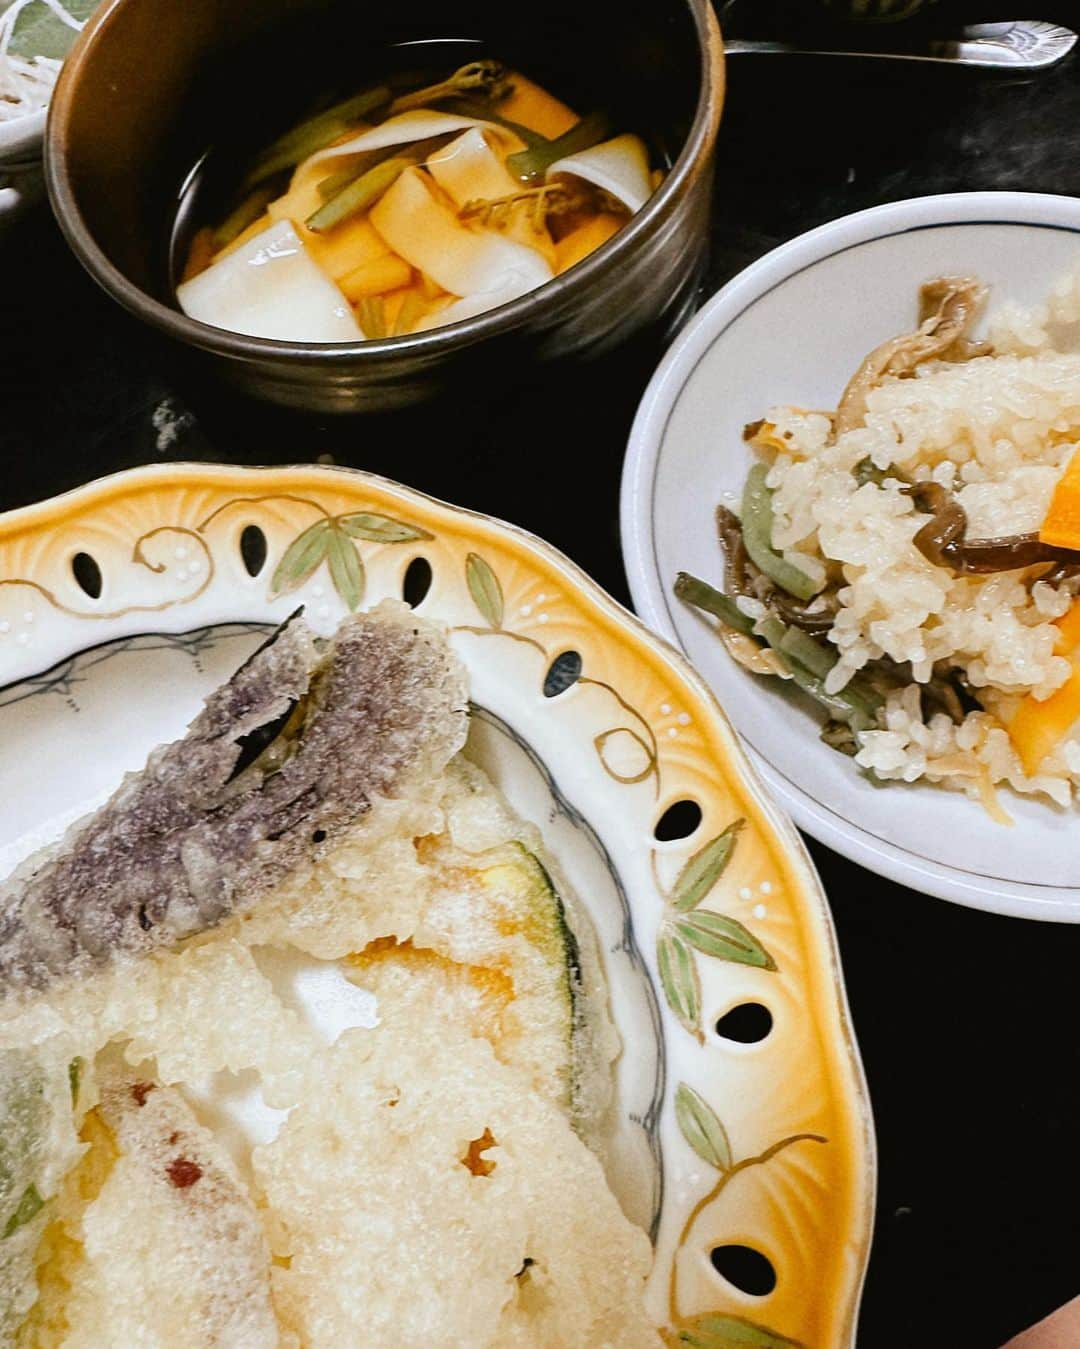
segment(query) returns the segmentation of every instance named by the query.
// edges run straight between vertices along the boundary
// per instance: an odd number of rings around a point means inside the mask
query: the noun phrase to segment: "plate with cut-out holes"
[[[395,596],[444,626],[469,675],[472,710],[469,750],[520,812],[540,828],[547,850],[586,908],[598,935],[623,1052],[617,1066],[617,1109],[604,1162],[627,1215],[651,1232],[656,1250],[648,1307],[676,1343],[831,1346],[851,1345],[872,1223],[874,1162],[870,1113],[826,905],[814,870],[793,828],[768,799],[713,698],[688,665],[554,550],[519,530],[362,473],[312,467],[265,469],[172,465],[134,470],[0,518],[0,786],[7,805],[0,824],[0,864],[6,870],[105,798],[155,744],[179,736],[204,697],[299,605],[315,628],[329,632],[346,612]]]

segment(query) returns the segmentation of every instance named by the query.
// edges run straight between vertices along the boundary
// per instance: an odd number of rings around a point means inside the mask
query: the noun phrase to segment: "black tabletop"
[[[883,881],[816,844],[812,847],[837,923],[845,975],[874,1107],[880,1154],[878,1218],[857,1343],[870,1349],[995,1346],[1080,1291],[1077,1020],[1080,928],[1023,922],[954,907]],[[590,399],[568,399],[541,378],[517,394],[480,400],[434,441],[407,420],[323,422],[259,412],[180,379],[169,359],[81,275],[42,205],[0,233],[0,508],[20,505],[132,464],[194,458],[293,463],[329,454],[336,462],[375,469],[450,500],[526,525],[566,551],[619,599],[628,602],[616,531],[619,472],[629,423],[657,352],[626,357],[598,380]],[[1080,194],[1080,53],[1032,78],[837,58],[739,56],[730,60],[728,100],[721,132],[708,293],[769,248],[833,217],[878,203],[926,193],[974,189],[1018,189]],[[1080,5],[1064,0],[1056,5],[1016,5],[1076,26]],[[1018,17],[988,3],[974,18]]]

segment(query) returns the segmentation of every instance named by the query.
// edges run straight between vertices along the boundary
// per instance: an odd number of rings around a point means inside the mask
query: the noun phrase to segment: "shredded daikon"
[[[17,22],[23,11],[31,4],[43,4],[63,23],[77,32],[82,30],[83,23],[76,19],[56,0],[15,0],[0,16],[0,123],[9,122],[46,108],[63,61],[43,56],[27,58],[16,55],[9,50]]]

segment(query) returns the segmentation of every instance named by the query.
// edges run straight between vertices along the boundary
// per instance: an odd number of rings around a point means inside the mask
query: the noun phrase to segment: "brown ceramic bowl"
[[[90,274],[122,305],[246,391],[281,404],[317,412],[393,409],[426,399],[445,387],[526,363],[594,358],[645,329],[673,329],[691,308],[706,246],[713,150],[724,94],[722,45],[709,0],[551,0],[539,10],[485,0],[405,0],[383,7],[359,0],[189,0],[106,0],[66,61],[51,105],[46,138],[46,175],[53,206],[69,243]],[[673,167],[646,206],[602,249],[535,292],[473,319],[413,336],[346,344],[292,343],[237,334],[190,319],[176,308],[169,267],[169,235],[182,185],[201,156],[227,132],[252,146],[277,133],[319,88],[308,72],[318,71],[325,86],[346,91],[377,72],[378,54],[449,33],[463,42],[453,53],[496,52],[581,106],[607,106],[616,125],[648,134]]]

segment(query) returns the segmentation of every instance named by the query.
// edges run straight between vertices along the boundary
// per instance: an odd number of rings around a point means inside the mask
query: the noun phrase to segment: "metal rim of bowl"
[[[519,298],[480,315],[422,333],[348,343],[299,343],[240,334],[194,320],[135,285],[108,259],[84,221],[72,184],[64,131],[79,72],[92,51],[95,38],[110,23],[122,0],[114,0],[91,19],[64,65],[50,104],[45,134],[45,176],[51,205],[67,242],[90,275],[126,309],[167,335],[213,354],[252,361],[290,359],[307,366],[337,363],[344,359],[410,354],[434,357],[513,329],[525,315],[556,308],[574,289],[618,264],[639,238],[673,211],[685,187],[705,170],[715,144],[725,93],[725,72],[722,37],[710,0],[685,0],[699,40],[701,88],[691,128],[673,168],[650,199],[613,238],[568,271]]]

